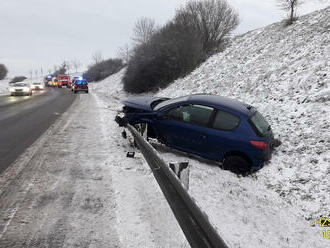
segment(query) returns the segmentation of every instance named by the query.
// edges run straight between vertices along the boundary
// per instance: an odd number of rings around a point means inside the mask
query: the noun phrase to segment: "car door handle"
[[[202,134],[201,137],[202,139],[206,139],[207,137],[207,135],[206,134]]]

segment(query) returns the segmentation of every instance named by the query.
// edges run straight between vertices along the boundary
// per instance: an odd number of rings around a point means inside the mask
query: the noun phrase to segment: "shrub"
[[[17,76],[13,78],[9,83],[11,84],[12,83],[21,82],[25,80],[26,79],[28,78],[24,76]]]
[[[91,65],[88,69],[83,75],[88,81],[99,81],[117,72],[123,67],[123,63],[121,59],[107,59],[109,60],[104,60],[98,63]]]
[[[0,80],[4,79],[7,75],[8,71],[5,65],[4,64],[0,64]]]
[[[171,81],[192,71],[205,57],[200,40],[197,34],[183,26],[174,22],[170,22],[155,34],[153,36],[148,43],[140,45],[133,50],[133,54],[128,64],[126,73],[123,79],[124,85],[124,89],[129,92],[135,93],[139,93],[156,90],[166,87]]]
[[[207,0],[203,1],[191,1],[183,8],[177,11],[174,19],[161,28],[153,32],[146,41],[140,40],[132,52],[123,81],[125,91],[133,93],[139,93],[156,90],[166,87],[172,81],[189,73],[193,70],[211,54],[223,48],[227,41],[227,36],[238,24],[238,16],[234,10],[229,6],[225,0]]]

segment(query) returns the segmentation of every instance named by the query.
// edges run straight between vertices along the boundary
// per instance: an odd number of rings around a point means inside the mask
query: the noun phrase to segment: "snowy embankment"
[[[191,167],[190,192],[209,216],[225,240],[233,247],[308,247],[322,247],[322,233],[320,229],[313,227],[314,219],[321,216],[328,217],[330,206],[329,198],[330,192],[328,181],[330,170],[330,139],[329,135],[330,119],[329,97],[330,53],[330,8],[300,18],[296,24],[284,28],[281,22],[234,38],[230,46],[225,51],[210,58],[190,75],[173,83],[170,87],[159,92],[158,95],[174,97],[194,93],[211,93],[235,98],[253,105],[259,109],[270,122],[275,133],[283,143],[275,152],[271,161],[261,170],[249,177],[238,177],[231,173],[220,169],[212,163],[160,146],[158,148],[165,160],[189,160]],[[124,70],[95,85],[97,93],[108,97],[108,101],[124,97],[120,80]],[[104,88],[106,93],[97,90]]]
[[[230,45],[224,52],[213,56],[187,77],[179,80],[158,94],[172,97],[201,92],[217,94],[241,100],[258,108],[270,122],[275,133],[283,143],[276,151],[270,163],[261,170],[254,176],[259,183],[276,192],[289,204],[301,210],[304,217],[309,220],[322,216],[328,218],[330,209],[330,188],[329,184],[330,164],[330,53],[330,8],[301,17],[296,24],[285,28],[281,22],[256,30],[235,38]]]
[[[0,95],[7,95],[9,92],[8,87],[9,89],[9,84],[8,86],[9,80],[7,79],[3,79],[5,80],[0,80]]]

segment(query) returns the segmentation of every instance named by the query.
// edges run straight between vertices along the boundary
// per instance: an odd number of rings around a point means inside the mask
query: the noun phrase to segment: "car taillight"
[[[251,144],[257,148],[261,150],[266,150],[267,148],[267,143],[263,141],[250,141]]]

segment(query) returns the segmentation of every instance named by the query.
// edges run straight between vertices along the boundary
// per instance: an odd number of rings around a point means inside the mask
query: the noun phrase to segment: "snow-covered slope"
[[[7,79],[3,79],[5,80],[0,80],[0,95],[4,95],[8,94],[9,90],[8,92],[8,84],[9,80]]]
[[[280,23],[269,26],[234,38],[231,45],[222,53],[213,56],[187,77],[176,81],[166,89],[159,92],[158,95],[171,97],[200,92],[217,94],[232,97],[251,104],[258,108],[271,123],[275,133],[279,136],[283,143],[275,152],[270,163],[252,176],[238,177],[231,172],[222,170],[214,163],[155,144],[154,145],[166,161],[190,161],[190,192],[218,229],[220,234],[231,247],[324,247],[329,240],[323,239],[322,229],[313,227],[315,217],[329,217],[330,204],[329,200],[330,190],[328,179],[330,172],[330,139],[329,135],[330,119],[330,98],[329,94],[330,56],[330,8],[300,18],[296,24],[286,28]],[[110,104],[126,96],[122,89],[121,80],[126,70],[122,71],[98,83],[93,84],[92,92],[102,95],[113,109],[120,109],[120,105]]]
[[[94,82],[90,84],[90,89],[97,92],[101,92],[106,95],[109,96],[114,97],[118,99],[123,96],[125,96],[125,91],[124,93],[123,88],[122,79],[125,74],[126,70],[126,67],[125,67],[116,73],[111,75],[103,80],[102,80],[98,82]]]
[[[276,151],[270,163],[257,173],[258,180],[267,187],[275,191],[289,203],[294,205],[303,210],[305,219],[311,219],[321,216],[325,217],[329,216],[330,206],[330,188],[329,183],[330,165],[330,31],[330,8],[301,17],[293,26],[284,27],[282,23],[278,23],[256,30],[235,38],[230,46],[223,52],[213,56],[187,77],[178,80],[158,95],[177,96],[200,92],[217,94],[237,99],[253,105],[259,109],[270,122],[274,131],[283,143]]]

